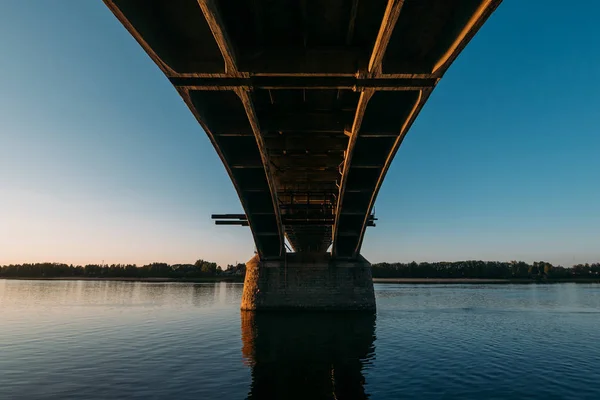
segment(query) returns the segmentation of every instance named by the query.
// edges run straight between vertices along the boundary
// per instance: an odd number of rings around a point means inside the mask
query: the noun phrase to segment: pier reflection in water
[[[252,370],[252,382],[249,395],[249,399],[368,399],[364,386],[363,366],[371,362],[375,355],[375,313],[286,313],[282,312],[260,313],[241,311],[242,351],[245,361]]]

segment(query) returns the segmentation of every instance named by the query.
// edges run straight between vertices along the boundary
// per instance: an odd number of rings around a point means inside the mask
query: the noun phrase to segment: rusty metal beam
[[[499,5],[500,1],[496,0],[483,0],[479,6],[448,49],[437,62],[434,66],[433,73],[435,73],[443,67],[447,65],[449,61],[451,62],[462,49],[466,43],[495,9]]]
[[[258,76],[238,77],[223,76],[219,77],[173,77],[169,78],[172,84],[177,87],[185,87],[191,90],[232,90],[237,88],[278,90],[289,89],[334,89],[360,91],[366,89],[380,90],[384,91],[415,90],[432,87],[436,84],[437,79],[433,78],[387,78],[383,77],[369,78],[361,78],[341,76]]]
[[[194,106],[190,98],[188,90],[179,90],[179,92],[194,116],[208,136],[212,144],[223,163],[237,193],[243,208],[248,214],[248,204],[244,196],[245,191],[234,177],[233,173],[234,169],[229,165],[222,151],[215,140],[216,135],[213,133],[203,120]],[[260,252],[259,240],[260,234],[259,236],[251,226],[250,228],[252,235],[257,246],[257,250]]]
[[[285,245],[284,235],[279,207],[278,208],[277,192],[265,144],[252,101],[246,90],[239,88],[235,90],[243,105],[257,143],[269,187],[272,200],[273,212],[276,218],[280,244],[280,257],[285,253]],[[244,76],[238,70],[234,48],[224,27],[224,24],[214,0],[198,0],[198,3],[204,15],[215,40],[220,50],[224,60],[226,73],[231,75],[232,78],[239,78]],[[262,236],[262,232],[257,232],[258,236]]]
[[[225,64],[225,70],[226,74],[237,74],[238,72],[234,49],[228,36],[214,0],[198,0],[198,3],[201,9],[223,57]]]
[[[438,79],[443,75],[467,44],[500,4],[502,0],[484,0],[471,18],[467,23],[449,49],[436,64],[434,68],[434,72]],[[418,98],[408,117],[403,125],[399,134],[388,156],[374,189],[367,208],[368,212],[373,208],[379,191],[395,155],[410,128],[431,94],[435,86],[434,87],[421,90]],[[367,218],[366,216],[358,240],[358,242],[353,253],[353,257],[359,254],[364,238],[367,225]]]
[[[145,51],[166,76],[172,76],[177,73],[161,59],[133,25],[130,22],[113,0],[102,0],[105,4],[121,23],[125,28]]]
[[[246,214],[212,214],[211,217],[211,219],[234,219],[245,220],[247,219]]]
[[[283,222],[285,226],[334,226],[334,219],[286,219],[284,218]],[[367,222],[367,227],[372,227],[377,226],[372,218],[371,220]],[[222,225],[236,225],[235,223],[227,224],[220,224]],[[238,221],[221,221],[224,222],[240,222]]]
[[[374,93],[374,89],[365,89],[361,94],[357,108],[345,157],[340,186],[336,211],[336,222],[332,231],[333,243],[332,253],[334,257],[337,252],[337,238],[339,234],[339,219],[342,211],[344,196],[350,170],[350,167],[359,132],[366,110],[369,101]],[[405,0],[389,0],[386,8],[370,58],[366,75],[371,78],[379,76],[381,74],[383,58],[402,8]]]
[[[369,62],[368,71],[370,75],[377,75],[381,74],[381,69],[384,56],[395,26],[401,11],[402,7],[404,4],[404,0],[389,0],[385,12]]]
[[[234,225],[245,226],[249,226],[249,222],[246,220],[216,220],[215,223],[215,225]]]

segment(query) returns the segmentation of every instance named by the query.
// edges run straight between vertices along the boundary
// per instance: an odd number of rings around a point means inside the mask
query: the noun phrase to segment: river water
[[[363,399],[434,398],[457,399],[502,398],[559,399],[600,399],[600,285],[568,284],[540,285],[376,285],[378,315],[350,314],[256,314],[239,312],[242,285],[229,283],[204,284],[95,281],[32,281],[0,280],[0,399]]]

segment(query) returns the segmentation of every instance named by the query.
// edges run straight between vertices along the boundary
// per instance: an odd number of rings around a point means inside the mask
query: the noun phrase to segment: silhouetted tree
[[[373,264],[373,276],[377,278],[478,278],[501,279],[557,279],[588,278],[600,279],[600,263],[587,264],[578,264],[568,268],[543,261],[537,261],[532,264],[514,260],[509,262],[468,260],[455,262],[391,263],[383,263]],[[0,277],[9,278],[44,278],[67,277],[117,277],[140,278],[150,277],[173,278],[190,278],[211,277],[219,275],[245,275],[245,264],[228,265],[224,272],[216,263],[200,259],[193,264],[180,264],[172,265],[156,262],[139,267],[134,264],[114,264],[108,265],[90,264],[79,266],[48,262],[27,264],[13,264],[0,266]]]

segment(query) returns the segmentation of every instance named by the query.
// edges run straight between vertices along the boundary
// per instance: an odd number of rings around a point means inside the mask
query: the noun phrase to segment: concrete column
[[[329,253],[289,253],[285,260],[271,261],[261,261],[257,255],[246,263],[246,273],[241,306],[241,310],[287,310],[296,309],[301,310],[372,311],[376,309],[371,267],[370,263],[362,257],[355,261],[333,260]]]

